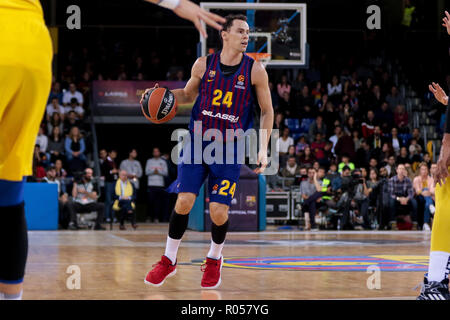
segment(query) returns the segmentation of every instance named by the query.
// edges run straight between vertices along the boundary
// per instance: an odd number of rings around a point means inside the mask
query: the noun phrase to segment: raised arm
[[[449,108],[447,108],[446,115],[446,120],[443,139],[442,140],[441,148],[438,162],[437,163],[437,169],[433,177],[435,185],[437,182],[442,186],[445,182],[449,174],[448,169],[450,162],[450,113]],[[433,83],[429,85],[429,89],[434,95],[437,100],[444,105],[448,105],[448,97],[444,91],[439,84],[433,82]],[[450,23],[448,19],[447,18],[447,23]],[[445,15],[448,15],[447,11]]]
[[[432,82],[429,86],[429,90],[433,93],[435,98],[441,103],[446,106],[448,105],[448,97],[444,91],[440,86],[438,83],[436,83]]]
[[[443,22],[442,27],[443,25],[446,29],[448,34],[450,35],[450,14],[446,11],[445,10],[445,15],[447,15],[443,18]]]
[[[186,0],[145,0],[145,1],[160,5],[171,10],[180,17],[191,21],[203,37],[208,38],[205,30],[201,23],[201,21],[218,30],[222,30],[222,26],[218,23],[225,23],[225,19],[215,14],[205,10],[201,8],[196,4],[190,1]]]
[[[267,157],[268,145],[274,122],[274,114],[269,86],[268,75],[263,65],[259,62],[254,62],[251,73],[252,83],[255,87],[258,103],[261,109],[260,124],[260,129],[264,130],[265,134],[260,134],[260,150],[258,154],[258,159],[257,164],[261,166],[254,171],[257,173],[262,173],[265,169],[268,163]]]

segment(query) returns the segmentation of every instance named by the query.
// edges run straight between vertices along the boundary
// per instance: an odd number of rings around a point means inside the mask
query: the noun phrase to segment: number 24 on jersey
[[[223,91],[219,89],[216,89],[213,94],[214,97],[212,101],[212,105],[217,106],[226,105],[228,109],[229,108],[232,106],[232,102],[233,92],[227,91],[224,96],[223,93]],[[222,98],[223,96],[223,100],[221,100]]]

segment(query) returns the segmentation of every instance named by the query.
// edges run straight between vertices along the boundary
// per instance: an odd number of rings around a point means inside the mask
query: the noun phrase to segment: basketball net
[[[264,53],[253,52],[249,53],[245,53],[256,61],[260,61],[263,65],[265,68],[271,59],[271,54],[269,53]]]

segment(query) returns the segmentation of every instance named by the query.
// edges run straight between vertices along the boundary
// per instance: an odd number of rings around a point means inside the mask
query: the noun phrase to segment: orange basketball
[[[177,103],[176,99],[174,95],[169,89],[165,88],[156,88],[148,91],[144,96],[141,106],[142,111],[144,115],[147,119],[153,123],[158,124],[167,122],[174,118],[176,114],[177,110]]]

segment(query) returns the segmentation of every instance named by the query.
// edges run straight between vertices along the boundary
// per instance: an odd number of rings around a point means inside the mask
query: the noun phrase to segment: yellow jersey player
[[[431,243],[428,273],[425,276],[421,294],[419,295],[418,300],[450,300],[449,285],[450,256],[450,181],[446,181],[449,175],[450,157],[450,111],[447,107],[445,130],[436,171],[433,178],[436,184],[435,198],[436,202],[436,208],[431,237]],[[447,106],[448,104],[448,97],[442,88],[438,84],[433,82],[429,88],[439,102]],[[445,26],[450,36],[450,14],[446,11],[443,26]]]
[[[0,213],[1,217],[0,230],[0,300],[21,299],[28,247],[27,230],[24,211],[24,177],[31,175],[33,150],[41,119],[42,119],[51,85],[51,65],[53,53],[51,39],[43,17],[43,12],[39,0],[1,0],[0,5],[0,169]],[[200,20],[220,30],[219,22],[225,22],[223,18],[201,9],[197,5],[185,0],[150,1],[173,10],[179,16],[192,21],[202,35],[206,37],[206,33],[200,22]]]
[[[1,0],[0,5],[0,162],[0,214],[2,220],[0,224],[0,299],[21,299],[22,293],[22,282],[24,276],[28,245],[23,196],[24,184],[24,177],[32,174],[32,161],[33,151],[39,126],[43,116],[46,103],[50,90],[52,77],[51,66],[53,53],[51,39],[44,20],[41,6],[39,0]]]

